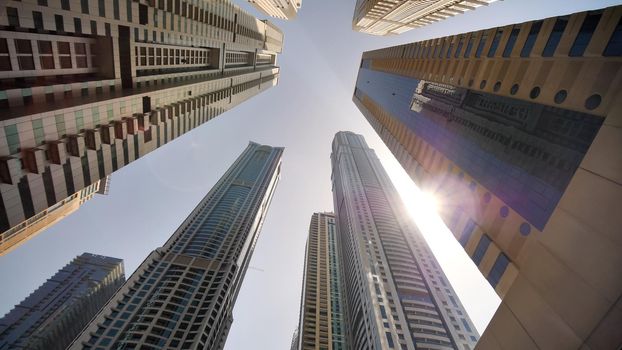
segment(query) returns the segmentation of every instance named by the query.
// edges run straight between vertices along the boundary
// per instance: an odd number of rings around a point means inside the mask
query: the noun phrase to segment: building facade
[[[334,205],[341,259],[345,301],[344,310],[346,317],[346,340],[348,349],[454,349],[467,350],[473,348],[478,339],[476,330],[421,234],[416,227],[374,151],[368,147],[362,136],[349,132],[338,132],[333,141],[331,157]]]
[[[166,348],[193,349],[222,349],[233,319],[232,310],[249,263],[261,228],[280,175],[282,149],[258,144],[252,142],[163,246],[152,252],[71,345],[68,349],[162,349]]]
[[[32,350],[64,350],[88,323],[91,319],[125,281],[123,261],[119,259],[84,253],[65,266],[7,314],[0,321],[0,349],[5,350],[25,349]]]
[[[77,193],[117,170],[277,83],[279,72],[276,62],[277,53],[281,51],[283,35],[272,23],[258,20],[226,0],[179,1],[85,0],[3,1],[0,5],[0,160],[0,232],[5,232]]]
[[[477,9],[479,7],[488,5],[497,0],[394,0],[390,1],[384,0],[356,0],[352,25],[353,30],[374,35],[391,35],[400,34],[409,30],[427,25],[468,11]]]
[[[345,350],[345,325],[343,317],[343,310],[342,279],[339,260],[339,247],[337,241],[337,233],[334,214],[330,213],[314,213],[311,220],[306,248],[304,273],[299,326],[298,328],[296,350]]]
[[[618,151],[622,143],[620,126],[622,67],[622,7],[618,6],[423,41],[364,53],[355,89],[353,100],[408,173],[419,186],[437,196],[444,221],[503,300],[481,341],[480,349],[503,348],[512,344],[524,348],[616,348],[622,341],[622,335],[616,331],[622,317],[622,287],[618,277],[622,272],[622,238],[619,228],[622,221],[614,208],[622,196],[622,159]],[[507,329],[517,330],[509,336]]]
[[[109,186],[110,176],[105,177],[107,178],[98,181],[88,186],[57,203],[5,231],[0,234],[0,256],[8,253],[39,233],[50,227],[67,216],[78,210],[82,204],[91,199],[96,194],[107,194]]]
[[[296,18],[298,9],[300,9],[302,0],[248,0],[249,4],[250,3],[256,8],[267,15],[272,17],[286,20],[290,20]]]

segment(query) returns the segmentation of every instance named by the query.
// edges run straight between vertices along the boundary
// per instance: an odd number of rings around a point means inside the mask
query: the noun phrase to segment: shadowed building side
[[[622,341],[622,335],[614,331],[622,318],[620,299],[622,288],[618,276],[622,274],[622,239],[619,228],[622,222],[614,207],[622,198],[622,159],[618,151],[622,145],[620,125],[622,70],[622,7],[618,6],[443,37],[363,53],[353,100],[417,185],[436,195],[444,221],[503,300],[500,307],[481,340],[479,348],[503,348],[511,344],[525,348],[616,348]]]
[[[0,349],[5,350],[14,349],[35,350],[64,350],[88,323],[91,319],[125,281],[123,261],[119,259],[84,253],[65,266],[7,314],[0,321]]]

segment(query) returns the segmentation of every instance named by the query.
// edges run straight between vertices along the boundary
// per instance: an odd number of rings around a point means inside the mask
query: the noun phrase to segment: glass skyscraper
[[[11,350],[20,349],[29,350],[64,350],[97,313],[101,308],[125,281],[123,261],[115,258],[85,253],[74,259],[50,278],[30,295],[2,318],[0,320],[0,350]]]
[[[369,148],[362,136],[349,132],[340,132],[335,135],[332,146],[332,173],[334,205],[342,267],[347,349],[471,349],[479,338],[476,330],[425,241],[407,212],[396,190],[373,150]]]
[[[152,252],[70,347],[70,349],[222,349],[233,319],[232,310],[266,214],[280,176],[282,148],[251,143],[164,245]]]

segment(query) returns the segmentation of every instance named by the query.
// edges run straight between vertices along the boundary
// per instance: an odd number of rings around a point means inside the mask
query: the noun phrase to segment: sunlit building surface
[[[90,199],[96,194],[108,194],[108,188],[110,175],[104,179],[100,180],[88,186],[57,203],[5,231],[0,234],[0,256],[6,254],[36,235],[51,226],[65,217],[79,209],[81,205]]]
[[[622,199],[621,113],[622,51],[622,7],[618,6],[445,37],[363,53],[353,100],[404,168],[422,189],[435,194],[444,221],[503,300],[478,347],[482,349],[515,348],[528,349],[617,348],[622,342],[619,326],[622,315],[620,276],[622,272],[622,220],[617,205]]]
[[[356,0],[352,25],[354,30],[372,35],[389,35],[400,34],[412,29],[422,27],[471,10],[475,10],[479,7],[489,5],[497,0]]]
[[[298,9],[300,9],[302,0],[248,0],[249,4],[250,3],[256,8],[267,15],[277,18],[286,20],[290,20],[296,18]]]
[[[349,132],[338,132],[334,138],[332,148],[332,175],[334,204],[342,264],[343,286],[345,299],[344,312],[346,316],[346,342],[349,349],[472,349],[478,339],[477,332],[423,237],[416,227],[396,190],[373,150],[369,148],[362,136]]]
[[[227,1],[134,1],[128,0],[92,1],[47,0],[43,1],[1,1],[0,9],[0,232],[4,232],[70,198],[113,172],[248,99],[277,84],[279,73],[276,58],[282,47],[283,34],[271,23],[259,20]]]
[[[38,288],[28,297],[0,319],[0,349],[5,350],[14,349],[35,350],[64,350],[88,323],[91,319],[125,281],[123,261],[119,259],[85,253],[74,259]]]
[[[311,220],[306,248],[302,295],[299,326],[296,338],[297,342],[295,350],[343,350],[347,349],[345,342],[345,325],[343,315],[343,300],[338,246],[335,219],[333,213],[314,213]]]
[[[232,311],[271,200],[280,176],[282,149],[258,144],[252,142],[163,246],[152,252],[72,344],[68,349],[223,349],[233,319]]]

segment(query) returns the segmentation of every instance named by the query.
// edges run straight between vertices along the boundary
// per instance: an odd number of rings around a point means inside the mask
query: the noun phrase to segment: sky
[[[109,196],[97,196],[71,215],[0,259],[0,314],[4,314],[77,255],[86,252],[116,257],[124,259],[126,276],[130,275],[151,251],[164,243],[243,150],[249,141],[285,147],[281,178],[233,312],[234,320],[225,349],[287,349],[298,322],[305,246],[310,219],[313,212],[333,210],[330,177],[330,149],[332,138],[337,131],[348,130],[364,135],[369,146],[374,148],[479,332],[483,332],[499,303],[499,299],[459,244],[431,208],[427,197],[419,191],[352,102],[352,95],[362,51],[448,35],[620,4],[620,0],[505,0],[399,36],[377,37],[351,31],[354,0],[304,0],[296,21],[273,20],[285,33],[285,46],[277,61],[281,69],[279,84],[120,170],[113,174]],[[242,0],[233,1],[260,18],[265,17]]]

